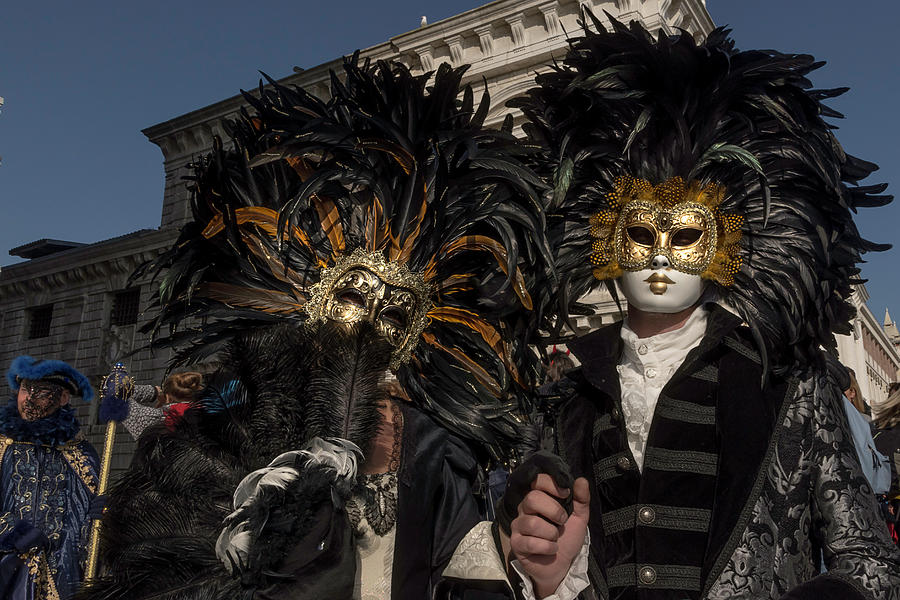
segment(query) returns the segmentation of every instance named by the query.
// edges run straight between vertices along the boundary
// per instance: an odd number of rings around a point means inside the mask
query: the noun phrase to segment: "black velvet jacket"
[[[460,540],[481,519],[473,492],[479,465],[460,441],[419,411],[407,405],[404,407],[404,439],[398,485],[398,509],[391,588],[393,598],[397,599],[430,597],[430,591],[449,561]]]

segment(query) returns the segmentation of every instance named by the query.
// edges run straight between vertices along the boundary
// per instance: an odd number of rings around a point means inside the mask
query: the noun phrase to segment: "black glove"
[[[548,451],[542,450],[532,455],[516,468],[509,476],[504,494],[499,500],[496,507],[496,522],[505,534],[510,535],[512,520],[518,516],[518,506],[532,489],[531,485],[539,474],[544,473],[549,475],[558,487],[570,489],[568,497],[560,502],[567,514],[571,514],[573,509],[573,499],[572,490],[574,479],[567,464],[558,456]]]

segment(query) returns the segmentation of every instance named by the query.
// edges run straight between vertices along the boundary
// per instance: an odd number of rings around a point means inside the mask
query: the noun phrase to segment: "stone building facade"
[[[858,285],[852,297],[853,302],[857,309],[857,314],[852,323],[852,334],[845,336],[837,336],[839,357],[843,364],[854,370],[864,398],[875,413],[879,405],[887,399],[890,383],[900,380],[900,347],[893,343],[887,315],[884,325],[880,324],[866,305],[869,297],[865,285]]]
[[[660,28],[671,33],[680,27],[701,38],[715,27],[702,0],[497,0],[456,16],[407,32],[361,52],[362,57],[399,60],[416,73],[434,70],[442,61],[457,65],[470,64],[464,82],[471,83],[477,95],[483,90],[482,80],[487,81],[492,107],[487,123],[499,123],[509,111],[503,104],[532,86],[535,72],[546,70],[553,60],[565,55],[567,35],[578,31],[581,6],[589,7],[599,17],[606,11],[624,21],[639,20],[652,30]],[[221,121],[235,116],[244,102],[242,96],[235,96],[146,129],[142,132],[163,151],[166,179],[161,227],[179,226],[190,214],[184,177],[192,158],[203,155],[211,149],[214,135],[225,138]],[[329,94],[329,70],[340,71],[341,58],[298,72],[280,80],[282,84],[300,86],[323,99]]]
[[[130,275],[138,265],[155,256],[174,241],[175,231],[149,229],[93,244],[55,251],[59,246],[50,244],[50,253],[4,268],[0,276],[0,361],[5,369],[18,354],[65,360],[83,372],[97,386],[115,361],[122,359],[144,381],[157,381],[165,369],[167,354],[141,350],[147,343],[146,337],[137,330],[150,317],[145,311],[152,301],[156,289],[148,280],[129,281]],[[84,434],[101,450],[105,427],[98,424],[97,415],[98,404],[84,405],[75,400]],[[120,430],[112,463],[116,471],[127,467],[134,445],[129,435]],[[28,246],[39,255],[46,241],[40,241]]]

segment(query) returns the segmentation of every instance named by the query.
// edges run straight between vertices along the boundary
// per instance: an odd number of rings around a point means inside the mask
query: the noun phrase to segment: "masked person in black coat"
[[[717,29],[699,44],[688,33],[652,35],[635,21],[628,27],[613,20],[611,33],[597,19],[572,43],[564,61],[536,79],[539,85],[515,103],[528,116],[524,127],[532,143],[547,148],[543,171],[553,189],[546,212],[559,272],[568,275],[556,292],[565,318],[573,300],[601,281],[617,284],[629,306],[626,320],[568,342],[580,365],[556,386],[553,416],[546,420],[553,457],[542,455],[513,472],[490,541],[490,524],[482,524],[467,536],[445,573],[450,591],[473,594],[479,581],[493,594],[510,573],[508,592],[539,598],[684,599],[729,598],[879,599],[900,597],[900,556],[891,544],[853,445],[838,385],[827,369],[823,351],[835,352],[834,333],[847,333],[853,309],[849,299],[863,252],[886,248],[860,238],[851,211],[887,203],[883,185],[857,186],[876,166],[844,153],[824,117],[840,116],[821,102],[844,90],[811,90],[807,75],[819,66],[811,56],[737,50],[726,29]]]
[[[112,492],[102,556],[107,572],[89,587],[85,598],[371,598],[427,598],[461,537],[483,514],[484,473],[515,458],[529,388],[539,372],[538,358],[529,351],[532,269],[552,264],[539,210],[538,179],[515,157],[523,151],[508,129],[486,129],[488,95],[476,107],[471,88],[459,85],[465,69],[442,65],[436,73],[416,77],[397,63],[359,64],[354,56],[332,80],[332,97],[326,100],[275,83],[246,98],[252,108],[229,126],[232,148],[216,141],[214,151],[196,167],[192,217],[174,248],[146,268],[164,273],[154,331],[172,333],[156,341],[182,350],[176,359],[189,362],[218,352],[223,367],[173,430],[145,434],[131,467]]]

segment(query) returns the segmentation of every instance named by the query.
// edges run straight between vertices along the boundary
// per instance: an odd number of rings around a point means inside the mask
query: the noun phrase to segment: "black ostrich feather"
[[[319,325],[319,331],[316,336],[317,358],[305,391],[307,399],[304,412],[304,437],[337,438],[349,440],[361,448],[364,456],[368,456],[371,442],[376,437],[381,420],[379,407],[387,397],[378,389],[387,371],[391,347],[368,323],[349,332],[340,325],[327,322]]]
[[[250,598],[254,591],[277,585],[309,570],[310,576],[325,577],[330,564],[348,552],[324,553],[314,566],[312,557],[297,556],[298,548],[317,548],[320,523],[337,519],[335,527],[344,522],[343,503],[351,492],[352,483],[335,481],[334,475],[316,465],[300,468],[300,476],[283,493],[256,501],[248,518],[261,532],[252,544],[250,558],[234,576],[216,555],[216,542],[232,510],[232,498],[239,483],[251,472],[262,468],[283,453],[305,448],[313,437],[339,436],[366,450],[378,431],[378,406],[386,397],[378,385],[386,370],[389,351],[369,324],[353,332],[329,323],[299,328],[285,323],[237,336],[221,356],[224,365],[172,431],[161,425],[144,433],[130,468],[112,488],[102,527],[101,561],[106,574],[91,583],[79,598],[185,599]],[[346,541],[335,528],[336,543]],[[280,573],[281,568],[293,569],[292,573]]]
[[[538,86],[510,105],[523,109],[529,121],[524,125],[531,142],[545,149],[539,169],[554,187],[548,210],[548,225],[560,273],[572,273],[555,298],[565,306],[594,285],[585,258],[589,251],[587,215],[603,207],[603,197],[618,176],[628,175],[659,183],[675,177],[726,186],[726,197],[720,209],[744,216],[741,244],[742,267],[732,287],[717,286],[721,296],[749,325],[769,368],[780,371],[819,365],[819,348],[835,349],[834,333],[845,333],[854,310],[848,298],[858,278],[862,253],[888,248],[862,239],[852,219],[856,208],[882,206],[893,198],[883,195],[884,185],[858,186],[877,166],[844,153],[827,118],[841,117],[821,102],[846,90],[813,90],[808,76],[823,64],[804,54],[785,54],[770,50],[738,51],[727,29],[716,29],[700,44],[688,33],[653,36],[635,21],[626,26],[608,15],[611,32],[589,13],[595,32],[586,27],[582,36],[571,40],[565,60],[537,78]]]

